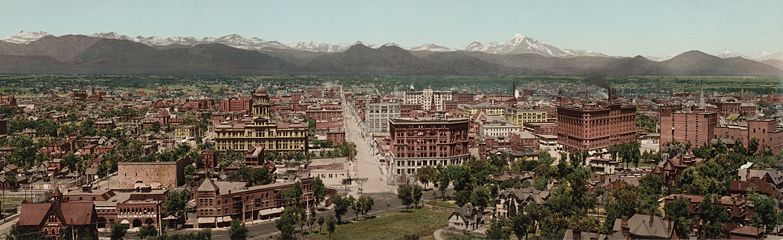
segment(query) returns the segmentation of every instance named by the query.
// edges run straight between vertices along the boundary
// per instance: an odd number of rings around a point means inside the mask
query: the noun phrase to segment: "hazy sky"
[[[731,51],[754,56],[762,51],[783,51],[783,0],[655,0],[643,1],[621,0],[526,1],[518,0],[473,1],[397,0],[374,1],[370,0],[344,1],[340,0],[312,1],[283,0],[269,1],[154,0],[113,1],[41,0],[0,0],[0,39],[21,31],[44,31],[57,35],[76,33],[88,34],[113,31],[131,36],[143,35],[170,36],[218,36],[235,33],[245,36],[285,42],[314,41],[337,43],[352,43],[358,40],[371,43],[395,42],[407,48],[430,42],[460,49],[472,41],[504,41],[519,33],[562,48],[592,50],[612,55],[631,56],[635,55],[664,56],[693,49],[714,53]]]

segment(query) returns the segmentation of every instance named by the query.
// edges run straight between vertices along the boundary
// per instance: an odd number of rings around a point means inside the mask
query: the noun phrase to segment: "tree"
[[[688,207],[688,202],[682,199],[678,199],[666,203],[665,208],[666,216],[670,217],[672,221],[674,221],[675,226],[674,229],[678,236],[682,238],[686,238],[690,235],[691,217]]]
[[[329,238],[331,239],[334,232],[335,232],[336,228],[336,223],[335,218],[330,215],[326,220],[327,230],[329,233]]]
[[[113,240],[119,240],[123,239],[126,234],[128,228],[126,225],[120,224],[113,224],[111,227],[111,234],[110,239]]]
[[[161,128],[161,126],[159,122],[153,122],[151,125],[150,131],[151,130],[153,132],[159,132]]]
[[[755,154],[756,154],[759,148],[759,144],[757,139],[755,138],[751,138],[748,144],[747,155],[751,156]]]
[[[229,236],[231,240],[243,240],[247,239],[247,236],[248,230],[244,225],[237,221],[233,221],[235,222],[232,222],[229,231]]]
[[[343,195],[340,196],[339,195],[335,201],[335,207],[334,212],[335,210],[335,216],[338,222],[342,222],[342,218],[341,217],[346,213],[348,209],[352,204],[352,203],[349,198]]]
[[[755,207],[755,211],[751,217],[751,221],[752,225],[762,228],[767,232],[772,232],[775,228],[780,222],[779,214],[780,212],[776,205],[775,201],[771,198],[767,196],[755,193],[751,197],[751,201]]]
[[[327,189],[324,184],[320,177],[316,177],[313,182],[313,194],[315,199],[315,203],[316,205],[322,202],[324,199],[326,195]]]
[[[291,208],[286,208],[283,213],[281,217],[277,220],[276,224],[276,228],[281,232],[281,239],[288,240],[294,239],[294,233],[297,215],[296,211]],[[232,223],[232,230],[234,229],[234,225]],[[231,239],[234,240],[233,236]]]
[[[355,214],[355,216],[354,220],[358,220],[359,215],[360,215],[363,210],[363,203],[362,203],[355,199],[354,200],[352,196],[350,198],[352,202],[351,207]]]
[[[491,222],[489,229],[486,231],[487,237],[488,239],[499,240],[506,240],[510,239],[510,231],[509,231],[503,227],[505,219],[496,219]]]
[[[354,210],[357,211],[358,209],[357,215],[361,214],[365,215],[371,210],[374,205],[374,199],[370,197],[366,196],[362,196],[356,201],[355,205],[356,205],[360,206],[358,207],[359,208]]]
[[[319,216],[317,220],[317,221],[319,228],[319,234],[322,230],[323,225],[325,222],[325,218],[323,216]]]
[[[146,226],[142,226],[139,232],[139,236],[142,240],[143,239],[150,237],[154,237],[158,235],[158,230],[152,225],[144,225]]]
[[[489,204],[490,194],[486,187],[482,186],[473,189],[470,196],[470,200],[471,204],[475,207],[478,207],[482,212]]]
[[[700,230],[700,238],[705,238],[714,239],[723,237],[723,229],[724,223],[728,221],[729,217],[723,207],[716,203],[717,199],[712,195],[707,195],[704,199],[700,205],[700,210],[699,216],[702,221],[702,227]]]
[[[35,229],[29,228],[18,227],[15,223],[14,225],[12,225],[10,230],[6,235],[6,239],[11,240],[43,240],[42,232]]]
[[[184,173],[186,182],[191,182],[193,179],[193,175],[196,171],[196,168],[192,165],[187,165],[184,169]]]
[[[172,191],[166,200],[163,204],[163,214],[167,216],[173,216],[177,217],[177,223],[184,223],[186,215],[186,211],[187,203],[190,199],[187,193],[183,191]]]
[[[418,208],[420,202],[421,202],[423,194],[423,190],[422,187],[416,184],[414,184],[412,188],[412,195],[414,206],[414,207]]]
[[[402,185],[398,186],[397,192],[397,196],[401,201],[403,205],[405,205],[406,209],[409,208],[414,203],[413,190],[411,186],[407,184]]]
[[[426,188],[430,181],[433,181],[433,179],[436,174],[436,169],[431,166],[426,166],[426,167],[419,169],[416,173],[416,179],[423,184],[425,188]]]
[[[512,219],[512,227],[513,231],[519,240],[520,239],[526,239],[530,226],[533,222],[533,221],[527,214],[521,213],[517,213],[519,214],[514,215]]]

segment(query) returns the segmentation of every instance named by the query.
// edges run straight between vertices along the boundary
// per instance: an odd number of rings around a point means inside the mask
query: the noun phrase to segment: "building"
[[[662,149],[672,142],[687,143],[694,148],[709,144],[715,133],[715,129],[718,125],[718,118],[717,113],[711,112],[677,111],[669,107],[662,107],[660,110],[660,139],[659,143]]]
[[[191,139],[195,137],[196,137],[197,133],[196,126],[192,125],[180,125],[175,128],[175,132],[174,134],[175,138],[180,139]]]
[[[528,131],[531,132],[536,135],[552,135],[556,136],[557,134],[557,125],[556,123],[544,122],[526,122],[528,123],[524,123],[523,128]]]
[[[71,202],[63,200],[61,192],[55,188],[52,201],[44,203],[35,203],[23,202],[20,207],[19,219],[16,226],[24,232],[40,232],[42,236],[48,239],[61,239],[62,231],[67,227],[78,229],[80,233],[88,232],[93,236],[97,236],[97,231],[96,224],[98,220],[95,208],[92,202]]]
[[[481,136],[496,137],[509,137],[513,134],[520,134],[521,128],[517,125],[512,124],[503,122],[497,122],[493,123],[480,124],[479,128],[479,132]]]
[[[422,110],[427,111],[444,111],[446,101],[451,101],[453,96],[451,91],[435,91],[431,89],[426,89],[422,91],[407,91],[403,93],[404,104],[409,105],[420,105]]]
[[[192,162],[189,158],[183,158],[176,161],[166,162],[133,162],[129,161],[117,163],[118,167],[117,174],[111,182],[109,186],[113,189],[139,189],[147,187],[155,189],[169,189],[185,184],[184,167]]]
[[[234,112],[251,113],[252,98],[246,96],[240,97],[220,100],[219,105],[219,112]]]
[[[457,230],[474,231],[478,229],[482,223],[483,217],[481,212],[478,208],[474,208],[471,203],[467,203],[460,207],[455,209],[449,217],[449,227]]]
[[[305,178],[298,181],[283,182],[247,187],[245,182],[236,182],[218,181],[211,179],[204,179],[195,191],[196,213],[198,227],[217,227],[228,226],[233,220],[244,222],[272,218],[280,215],[283,211],[284,207],[294,205],[294,201],[283,198],[282,194],[285,190],[299,186],[303,194],[300,202],[304,204],[311,203],[313,199],[312,190],[312,178]]]
[[[599,174],[615,174],[618,167],[620,163],[611,159],[596,158],[594,159],[590,159],[588,165],[591,171],[591,172]]]
[[[524,211],[524,207],[529,203],[538,204],[545,204],[549,196],[549,191],[540,191],[531,186],[526,188],[511,188],[503,190],[498,193],[495,209],[495,217],[509,217],[508,214],[509,210],[513,208],[518,213]]]
[[[674,224],[671,220],[666,220],[659,216],[643,214],[635,214],[629,219],[616,219],[612,231],[614,233],[622,233],[626,239],[680,239],[674,231]]]
[[[369,132],[376,133],[384,133],[389,131],[389,119],[393,118],[397,118],[401,117],[400,108],[400,104],[396,102],[380,102],[376,103],[368,103],[366,106],[365,118],[365,122]]]
[[[341,119],[342,117],[342,109],[331,109],[320,108],[316,109],[307,109],[305,112],[306,119],[312,119],[316,121],[330,121],[336,119]]]
[[[759,149],[769,148],[774,154],[783,149],[783,130],[777,128],[777,121],[770,119],[754,119],[752,120],[747,120],[745,126],[730,125],[718,127],[715,130],[715,138],[731,142],[740,141],[747,148],[749,143],[753,138],[757,141]]]
[[[505,111],[506,120],[511,123],[521,126],[525,125],[527,123],[544,123],[548,121],[548,115],[547,111],[543,110],[526,109],[514,108],[506,108]]]
[[[471,116],[478,114],[479,112],[483,112],[488,115],[493,116],[502,116],[506,110],[504,106],[500,105],[485,103],[478,104],[470,105],[466,104],[460,105],[457,107],[462,110],[466,115]]]
[[[392,165],[392,173],[401,174],[414,174],[418,168],[428,166],[460,164],[469,157],[468,140],[468,120],[463,118],[447,119],[424,119],[394,118],[389,120],[390,124],[391,150],[393,160]]]
[[[564,151],[583,151],[602,150],[614,145],[632,142],[636,140],[636,108],[633,106],[629,106],[617,104],[609,104],[608,106],[586,105],[579,107],[570,107],[562,106],[557,108],[557,123],[558,143],[562,145]]]
[[[307,152],[307,129],[305,125],[301,124],[278,124],[270,122],[265,118],[257,118],[249,122],[228,124],[220,124],[215,127],[215,150],[220,151],[246,151],[257,146],[261,145],[268,151],[291,152]]]
[[[263,87],[260,87],[253,92],[252,120],[246,119],[238,122],[218,124],[215,128],[215,150],[220,151],[246,151],[260,145],[267,151],[292,152],[307,152],[307,127],[303,124],[284,124],[274,123],[270,121],[271,114],[269,97]]]
[[[80,189],[69,191],[63,194],[63,199],[69,202],[84,202],[94,204],[97,217],[97,227],[109,230],[113,224],[123,224],[131,228],[146,225],[152,225],[160,229],[161,205],[168,197],[169,191],[164,189],[153,189],[147,188],[136,190],[92,189],[89,185]]]
[[[310,177],[317,177],[321,179],[325,186],[332,188],[344,187],[343,184],[345,179],[349,178],[347,162],[349,162],[347,158],[330,158],[326,159],[313,159],[310,164],[307,165],[307,169]]]

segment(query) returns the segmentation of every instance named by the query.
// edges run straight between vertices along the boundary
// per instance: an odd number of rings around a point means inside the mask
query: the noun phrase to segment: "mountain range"
[[[738,56],[718,57],[698,51],[689,51],[663,61],[654,61],[640,56],[632,57],[612,57],[591,51],[562,49],[519,34],[505,42],[472,42],[463,49],[455,49],[435,44],[428,44],[406,49],[392,43],[384,44],[379,46],[358,42],[351,45],[304,42],[289,44],[257,38],[247,38],[234,34],[218,37],[195,38],[191,37],[131,37],[114,33],[101,33],[90,35],[73,35],[55,36],[42,32],[24,32],[0,41],[0,73],[33,73],[180,74],[200,73],[213,74],[462,74],[473,74],[576,75],[602,74],[607,75],[783,75],[783,61],[772,58],[757,61]]]

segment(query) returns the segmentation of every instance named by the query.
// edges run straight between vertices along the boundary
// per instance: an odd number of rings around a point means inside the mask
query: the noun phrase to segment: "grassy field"
[[[371,240],[396,239],[400,239],[405,235],[412,234],[416,234],[420,236],[424,239],[432,234],[437,229],[447,225],[449,216],[452,210],[448,208],[438,208],[438,210],[433,210],[428,207],[403,212],[397,211],[384,213],[374,218],[363,220],[356,222],[338,225],[332,239],[366,239]],[[328,234],[325,230],[323,234],[314,233],[306,236],[309,239],[328,239]]]

